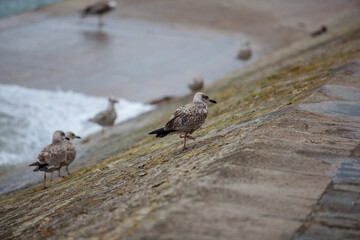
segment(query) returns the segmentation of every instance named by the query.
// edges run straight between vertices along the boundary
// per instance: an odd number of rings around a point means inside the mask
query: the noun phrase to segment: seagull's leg
[[[187,133],[186,132],[184,137],[183,135],[184,141],[184,145],[182,149],[182,150],[186,150],[187,149],[186,144]],[[181,137],[181,136],[180,135],[180,137]]]
[[[53,172],[51,172],[51,177],[50,182],[54,181],[53,180],[52,176],[53,178]]]
[[[46,172],[44,172],[44,178],[43,189],[46,189],[47,188],[45,184],[46,182]]]
[[[196,138],[193,137],[189,135],[190,136],[186,136],[187,139],[195,140]],[[185,138],[185,136],[180,135],[179,137],[181,138]]]
[[[189,139],[193,140],[197,139],[193,137],[189,135],[189,136],[186,137]]]
[[[60,176],[61,178],[65,178],[65,176],[61,176],[60,172],[61,171],[61,167],[58,171],[58,175],[60,179]]]
[[[105,127],[102,127],[101,136],[102,139],[106,138],[104,137],[105,135]]]
[[[66,169],[69,177],[70,173],[68,169],[68,166],[66,166]]]
[[[102,15],[99,15],[99,28],[103,26],[104,24],[103,20]]]

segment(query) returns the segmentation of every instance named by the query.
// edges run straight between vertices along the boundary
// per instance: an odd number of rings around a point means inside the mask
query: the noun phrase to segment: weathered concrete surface
[[[118,127],[106,141],[90,141],[88,152],[84,157],[90,160],[104,158],[101,162],[76,172],[69,178],[52,183],[50,188],[44,191],[38,187],[2,197],[0,212],[2,225],[0,239],[26,239],[37,238],[60,239],[68,238],[123,239],[289,239],[306,228],[311,213],[317,214],[314,208],[336,174],[341,159],[352,158],[356,159],[360,133],[360,124],[358,110],[359,77],[357,73],[360,50],[360,19],[355,17],[350,21],[336,26],[334,31],[315,39],[306,39],[288,48],[273,54],[205,89],[219,104],[210,107],[209,118],[203,128],[193,135],[198,139],[190,143],[188,151],[181,151],[181,139],[175,136],[157,140],[146,133],[165,122],[175,107],[190,100],[188,96]],[[359,212],[355,204],[351,211],[354,217]],[[354,189],[342,188],[346,193]],[[351,105],[350,111],[343,106]],[[339,221],[343,226],[348,223]]]
[[[322,87],[316,96],[320,101],[315,104],[306,103],[299,106],[308,110],[311,105],[311,110],[336,120],[332,124],[339,127],[326,132],[343,139],[356,140],[357,144],[350,152],[342,154],[330,152],[322,153],[315,151],[306,153],[309,155],[321,159],[326,162],[334,163],[338,166],[333,173],[333,180],[324,193],[316,206],[303,225],[294,236],[294,240],[319,239],[333,240],[338,239],[360,239],[360,141],[360,133],[359,129],[360,117],[360,57],[355,62],[337,70],[333,81],[329,84]],[[329,141],[333,141],[334,137],[332,137]]]

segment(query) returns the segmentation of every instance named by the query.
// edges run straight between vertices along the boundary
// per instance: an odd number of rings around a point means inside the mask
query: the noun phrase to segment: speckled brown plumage
[[[44,171],[44,188],[46,188],[45,184],[46,178],[46,173],[49,172],[53,173],[55,171],[59,171],[59,177],[60,175],[60,169],[61,167],[65,162],[67,155],[67,151],[66,147],[64,143],[65,139],[65,133],[59,130],[54,132],[52,140],[52,143],[46,147],[39,153],[38,157],[38,161],[31,164],[28,166],[35,166],[37,167],[33,170],[36,171]],[[51,174],[51,178],[52,180],[52,176]]]
[[[208,111],[206,103],[200,102],[191,103],[184,106],[180,107],[174,112],[169,120],[165,125],[164,129],[165,131],[170,130],[174,130],[185,133],[191,134],[195,131],[200,128],[205,121],[207,117]]]
[[[80,138],[80,137],[75,135],[74,133],[70,132],[66,132],[66,137],[70,139],[64,142],[65,147],[66,145],[67,153],[67,157],[64,163],[64,166],[66,166],[66,169],[69,176],[70,174],[70,173],[68,169],[68,166],[73,162],[76,157],[76,148],[74,144],[71,141],[77,138],[81,139]]]
[[[195,131],[201,127],[207,118],[208,110],[207,102],[217,103],[216,101],[211,99],[204,93],[199,92],[195,94],[195,95],[192,103],[179,107],[176,111],[175,110],[167,123],[166,123],[164,127],[153,131],[148,134],[156,134],[156,137],[164,137],[169,134],[176,133],[183,133],[186,135],[182,136],[180,134],[180,138],[184,138],[184,145],[183,150],[187,149],[186,148],[186,140],[187,138],[195,140],[195,138],[189,136]]]

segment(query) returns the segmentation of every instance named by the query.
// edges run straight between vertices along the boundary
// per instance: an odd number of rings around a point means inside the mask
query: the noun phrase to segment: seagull
[[[76,139],[81,139],[81,137],[76,135],[72,132],[66,132],[65,136],[70,140],[64,142],[65,145],[67,150],[67,157],[64,163],[65,167],[66,165],[66,170],[68,174],[69,177],[70,173],[68,169],[68,166],[72,163],[76,156],[76,150],[75,145],[70,141]]]
[[[322,27],[321,25],[321,28],[311,33],[311,37],[316,37],[322,34],[327,32],[327,27],[323,25]]]
[[[84,9],[80,11],[82,19],[89,15],[97,15],[99,19],[99,26],[101,26],[104,24],[103,21],[102,16],[107,13],[111,11],[116,8],[117,3],[114,1],[101,1],[89,6],[88,6]]]
[[[51,171],[51,181],[52,179],[52,175],[54,171],[59,171],[59,177],[60,175],[60,168],[64,163],[66,159],[67,155],[67,151],[66,147],[64,143],[65,139],[67,139],[63,131],[58,130],[53,133],[52,143],[43,149],[38,156],[38,160],[28,166],[36,166],[35,171],[44,171],[44,178],[43,189],[46,189],[46,173]]]
[[[204,84],[204,81],[202,77],[200,76],[196,76],[194,77],[188,82],[188,86],[189,88],[192,92],[196,92],[202,89]]]
[[[91,121],[100,125],[104,127],[107,126],[112,126],[117,116],[114,106],[115,103],[118,103],[117,99],[109,98],[109,104],[106,110],[103,111],[99,113],[93,118],[89,119],[89,121]]]
[[[247,60],[251,57],[252,53],[252,51],[250,47],[249,41],[245,40],[243,40],[242,42],[241,40],[240,47],[238,53],[237,58],[241,60]]]
[[[156,134],[156,136],[161,138],[171,133],[180,133],[180,138],[184,138],[184,144],[182,150],[186,150],[186,138],[194,140],[196,139],[190,135],[195,131],[201,127],[207,118],[208,110],[207,101],[215,104],[217,103],[215,100],[211,99],[204,93],[199,92],[195,94],[192,103],[179,107],[172,115],[169,120],[164,127],[153,131],[148,134]],[[185,135],[181,135],[182,132]]]

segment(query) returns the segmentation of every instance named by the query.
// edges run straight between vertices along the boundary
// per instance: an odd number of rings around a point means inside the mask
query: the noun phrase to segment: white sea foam
[[[92,117],[98,112],[105,109],[108,103],[107,98],[90,96],[72,91],[53,91],[33,89],[12,85],[6,85],[0,84],[0,165],[22,163],[36,160],[37,155],[43,147],[51,143],[52,134],[55,130],[72,131],[78,135],[84,137],[89,134],[101,130],[99,126],[87,120]],[[152,109],[152,106],[137,102],[133,102],[123,99],[118,99],[119,103],[115,105],[118,117],[117,116],[116,123],[132,118]]]

